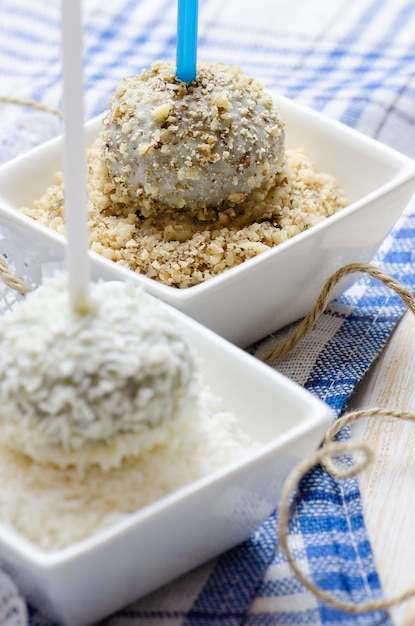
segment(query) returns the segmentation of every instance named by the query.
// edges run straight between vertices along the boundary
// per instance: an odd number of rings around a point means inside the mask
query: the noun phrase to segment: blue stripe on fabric
[[[20,47],[24,46],[25,44],[38,43],[42,44],[42,46],[47,46],[48,41],[55,40],[55,34],[59,26],[59,21],[51,21],[49,30],[45,32],[44,31],[37,33],[35,29],[30,29],[24,28],[25,21],[10,28],[9,26],[6,31],[0,24],[0,33],[3,37],[3,33],[8,41],[13,44]],[[0,41],[0,52],[8,53],[8,48],[4,47],[4,40]]]
[[[382,612],[379,611],[368,614],[356,615],[353,616],[348,613],[342,612],[328,606],[322,606],[320,610],[322,623],[334,624],[338,626],[392,626],[388,613],[384,611]]]
[[[350,44],[354,43],[358,38],[360,38],[369,25],[375,18],[379,13],[383,7],[387,5],[387,0],[375,0],[367,6],[357,22],[349,33],[347,37],[343,38],[343,42],[345,40]]]
[[[242,51],[243,55],[253,53],[262,59],[264,55],[278,58],[281,64],[281,59],[298,58],[298,50],[304,46],[304,39],[299,39],[293,43],[298,44],[298,48],[294,50],[292,38],[285,41],[284,33],[277,33],[277,43],[273,44],[263,44],[259,45],[257,39],[251,39],[251,31],[241,28],[239,31],[240,35],[246,32],[246,38],[236,41],[232,41],[229,36],[229,28],[218,24],[217,29],[214,35],[209,34],[201,38],[200,43],[200,48],[205,54],[211,50],[236,51],[234,52]]]
[[[16,6],[15,2],[5,3],[3,1],[1,9],[4,15],[14,16],[20,19],[24,19],[37,22],[48,27],[56,27],[56,20],[50,17],[49,12],[40,11],[42,9],[46,8],[35,4],[37,3],[31,3],[30,10],[26,4],[23,10],[20,5]],[[33,9],[39,8],[39,12]]]
[[[18,48],[14,49],[9,48],[4,49],[5,56],[7,56],[10,64],[11,63],[14,61],[29,62],[42,62],[46,59],[43,53],[37,53],[34,51],[30,53],[25,52],[23,49]],[[2,67],[0,70],[0,74],[6,73],[11,76],[15,76],[17,71],[19,71],[18,68],[14,68],[10,65],[6,67]],[[22,68],[19,74],[27,78],[27,68]],[[39,72],[36,76],[44,76],[44,74],[39,74]],[[0,54],[4,54],[2,50],[0,50]],[[34,73],[31,77],[35,77]]]
[[[131,11],[137,6],[137,2],[141,2],[142,0],[127,0],[120,8],[115,18],[112,14],[108,16],[110,21],[106,29],[102,31],[97,31],[97,37],[103,36],[106,43],[112,39],[116,39],[117,35],[121,33],[123,27],[127,21]],[[42,85],[38,85],[36,89],[32,92],[32,97],[36,100],[42,101],[44,95],[51,87],[55,85],[59,77],[53,75],[50,77],[44,77],[47,78]],[[87,61],[89,58],[89,53],[90,47],[86,46],[86,41],[84,41],[85,48],[84,51],[84,56]],[[86,62],[85,77],[91,84],[92,80],[87,69],[90,62]],[[124,41],[124,37],[120,36],[119,40]],[[84,31],[88,32],[88,26]],[[89,86],[86,80],[86,88]],[[103,49],[104,45],[99,48]]]
[[[274,553],[276,542],[276,522],[275,515],[271,515],[266,521],[250,539],[224,554],[219,558],[217,566],[202,590],[182,626],[191,626],[196,618],[198,626],[215,625],[237,626],[243,619]]]
[[[364,93],[365,97],[359,93],[351,99],[347,108],[339,119],[344,123],[352,127],[357,127],[359,121],[366,107],[376,96],[376,89],[370,84],[364,84],[360,86],[359,92]],[[400,77],[408,74],[408,70],[412,73],[411,69],[406,67],[407,63],[397,62],[394,67],[390,69],[386,75],[383,75],[382,79],[378,84],[380,89],[388,88],[389,92],[396,97],[402,88],[394,84],[397,82],[400,84],[402,79]],[[412,124],[415,122],[415,116],[411,116],[408,112],[403,112],[396,109],[394,112],[396,116]],[[384,96],[382,96],[382,102],[377,102],[378,106],[384,110],[384,117],[391,114],[393,107],[387,106],[383,103]],[[373,136],[378,137],[380,125]],[[392,78],[392,85],[387,82],[390,77]],[[353,82],[353,77],[350,78],[349,84]]]
[[[126,40],[122,33],[123,28],[128,21],[128,17],[133,11],[137,9],[137,1],[133,0],[127,0],[124,4],[118,8],[117,16],[114,18],[113,14],[108,15],[109,21],[107,27],[102,30],[98,29],[95,30],[97,40],[102,36],[105,42],[96,48],[96,50],[103,50],[109,41],[125,41],[127,46],[129,46],[129,39]],[[32,91],[31,97],[37,100],[42,101],[46,93],[60,81],[60,75],[52,72],[49,76],[44,76],[45,80]],[[87,45],[86,36],[85,38],[85,47],[84,56],[86,60],[84,73],[85,75],[85,84],[86,90],[90,89],[93,84],[96,88],[96,81],[98,77],[89,73],[90,54],[91,46]],[[122,65],[120,62],[124,57],[117,57],[118,60],[108,65],[108,74],[110,75],[110,68]],[[85,29],[85,34],[91,34],[94,30],[86,22]],[[105,104],[109,104],[106,99]],[[144,0],[138,0],[140,3]]]
[[[138,55],[138,51],[144,48],[147,43],[151,41],[152,35],[163,22],[163,16],[171,6],[171,0],[166,0],[162,5],[157,7],[157,17],[153,17],[146,25],[143,33],[126,40],[123,50],[118,50],[115,58],[100,65],[94,65],[94,71],[87,73],[87,87],[112,75],[116,69],[123,68],[123,75],[115,80],[110,87],[111,92],[119,80],[129,74],[135,74],[140,72],[144,66],[148,66],[159,58],[173,58],[175,47],[175,35],[168,35],[164,40],[158,39],[159,47],[158,52],[150,56],[146,54],[140,67],[135,60]],[[94,58],[106,47],[107,43],[116,37],[116,32],[109,26],[103,35],[104,41],[98,44],[98,36],[96,43],[88,48],[86,53],[88,59]],[[108,99],[110,92],[106,91],[95,104],[95,113],[108,107]],[[137,8],[137,3],[132,0],[127,3]],[[122,13],[128,15],[128,8],[126,13],[124,9]],[[175,33],[174,24],[170,24],[173,28]]]
[[[392,250],[386,254],[384,258],[384,262],[389,264],[393,264],[405,262],[408,263],[412,263],[415,257],[415,250],[409,250],[405,252]]]
[[[25,11],[21,12],[16,13],[20,18],[18,22],[14,22],[12,27],[7,23],[7,29],[0,23],[0,55],[15,59],[28,60],[33,61],[45,59],[45,51],[50,43],[56,43],[60,26],[59,20],[49,18],[45,19],[45,13],[34,13]],[[41,32],[37,33],[35,27],[28,28],[30,22],[36,21],[46,26]],[[13,15],[17,11],[5,11]],[[24,48],[27,45],[32,45],[29,49]],[[40,50],[35,49],[39,45]]]
[[[390,42],[395,40],[399,32],[405,25],[410,16],[414,14],[415,8],[415,3],[410,3],[403,7],[403,8],[392,23],[389,29],[385,34],[383,38],[383,42]],[[357,126],[358,121],[362,111],[362,107],[356,107],[356,102],[353,98],[340,120],[354,127]],[[391,74],[399,76],[400,71],[402,67],[402,60],[389,70]]]
[[[363,374],[386,342],[392,329],[403,312],[405,307],[398,296],[392,295],[384,287],[384,292],[376,296],[364,296],[358,304],[360,308],[358,313],[349,315],[331,342],[327,344],[319,356],[306,383],[305,387],[324,400],[338,413],[342,410],[350,394],[354,390],[356,375],[356,368]],[[393,248],[385,256],[399,262],[404,265],[407,260],[407,255],[394,255]],[[331,376],[326,382],[324,377],[326,371],[338,372],[334,381]],[[347,295],[342,295],[337,302],[348,304]],[[368,302],[372,311],[368,316]],[[335,344],[336,352],[332,351]],[[348,350],[352,346],[352,353]]]
[[[337,516],[331,513],[325,515],[317,513],[313,506],[311,515],[303,514],[301,520],[301,529],[304,534],[313,535],[320,533],[330,532],[347,533],[350,529],[354,530],[362,527],[364,522],[363,513],[358,515],[350,516],[346,520],[340,511]],[[311,500],[314,492],[312,490],[306,499]],[[341,503],[340,498],[338,503]]]
[[[315,583],[322,589],[325,591],[330,591],[334,593],[340,598],[343,594],[335,592],[348,592],[349,596],[350,591],[355,592],[360,596],[359,592],[366,591],[366,580],[363,580],[361,576],[348,575],[341,572],[320,572],[319,574],[315,574],[314,579]]]
[[[395,40],[400,32],[407,24],[409,20],[415,13],[415,5],[413,2],[409,2],[405,4],[392,22],[389,29],[386,33],[383,40],[389,42]]]
[[[347,82],[343,76],[339,76],[339,85],[335,85],[330,87],[330,89],[324,90],[326,94],[320,94],[317,96],[318,98],[319,105],[314,108],[321,108],[320,104],[329,102],[336,94]],[[91,75],[88,79],[89,82],[104,80],[110,72],[106,73],[104,68],[104,70]],[[359,110],[367,105],[368,98],[359,96],[357,100],[358,100],[359,104]],[[267,49],[262,46],[258,47],[253,45],[251,46],[247,45],[246,47],[248,51],[258,49],[262,53],[265,51],[268,55]],[[171,50],[174,38],[168,37],[165,42],[163,42],[167,49]],[[343,49],[339,55],[339,50],[335,50],[333,53],[333,57],[340,56],[340,59],[347,52]],[[276,49],[275,53],[277,57],[279,54],[283,54],[283,49]],[[101,96],[100,103],[101,101],[101,108],[103,108],[104,104],[107,104],[107,99],[103,100]],[[37,93],[43,98],[44,93],[47,93],[47,89],[43,89],[44,90]],[[387,58],[388,54],[387,50],[383,50],[383,58]],[[290,66],[287,70],[287,73],[291,76],[293,75]],[[350,78],[350,70],[346,71],[345,76]],[[152,58],[147,58],[143,62],[151,62]],[[372,52],[368,52],[368,58],[371,58]],[[220,42],[217,44],[223,46],[227,44]],[[396,73],[397,81],[399,78],[399,73]],[[117,62],[116,64],[115,62],[114,67],[119,67]],[[271,56],[272,52],[270,49],[269,53]],[[379,83],[383,82],[379,78]],[[35,98],[39,97],[35,93]],[[353,56],[353,50],[350,55]],[[280,82],[276,84],[280,86]],[[401,116],[403,114],[398,112]],[[352,74],[353,77],[356,74]]]
[[[266,597],[271,598],[277,596],[287,596],[298,593],[303,591],[303,586],[296,577],[291,576],[287,576],[273,580],[266,580],[261,587],[261,597]]]
[[[394,238],[398,241],[397,242],[401,239],[406,239],[411,240],[415,238],[415,228],[413,228],[408,225],[409,226],[405,226],[400,230],[395,233],[393,233]]]
[[[240,27],[239,32],[241,38],[236,41],[232,41],[229,36],[230,28],[219,23],[215,27],[215,34],[205,34],[200,40],[200,46],[207,51],[212,50],[231,50],[254,54],[261,58],[266,56],[271,59],[267,64],[272,67],[272,57],[278,58],[279,66],[275,69],[288,68],[292,71],[291,78],[299,75],[310,76],[310,70],[314,73],[320,75],[322,69],[326,68],[341,75],[352,72],[354,76],[364,74],[364,70],[369,71],[369,85],[373,79],[373,60],[387,62],[387,66],[394,67],[391,63],[402,62],[406,64],[414,62],[414,54],[406,50],[401,53],[394,48],[370,48],[366,53],[357,51],[349,47],[349,40],[344,41],[332,40],[328,37],[324,40],[328,50],[315,47],[316,41],[309,36],[299,37],[273,30],[273,36],[277,41],[273,43],[258,43],[258,31],[256,31],[255,39],[251,39],[252,31]],[[302,58],[310,54],[317,65],[305,67],[304,63],[294,67],[289,63],[283,64],[288,59],[294,59]],[[339,62],[345,58],[356,61],[360,61],[359,65],[342,67]],[[399,84],[399,77],[392,73],[392,77],[396,77],[396,84]],[[327,88],[336,89],[337,80],[334,85]],[[262,30],[259,35],[266,35],[266,31]],[[318,65],[317,60],[325,64]],[[367,61],[366,65],[362,64]]]
[[[103,51],[108,45],[108,43],[114,40],[118,40],[117,36],[128,21],[132,11],[137,9],[143,2],[143,0],[125,0],[125,2],[120,8],[116,15],[109,15],[110,20],[105,28],[101,30],[95,27],[96,26],[92,23],[87,24],[86,32],[93,35],[95,38],[95,42],[85,49],[86,58],[92,57],[97,53]],[[130,40],[122,38],[122,41],[124,41],[125,45],[130,45]],[[148,39],[148,33],[146,37]]]
[[[358,488],[349,488],[347,492],[340,493],[335,487],[327,482],[333,479],[327,478],[327,474],[324,472],[320,474],[310,474],[311,481],[304,477],[300,484],[300,491],[303,504],[309,502],[313,504],[314,509],[321,504],[321,510],[327,510],[323,507],[328,504],[351,503],[354,499],[359,497],[359,492]]]
[[[351,543],[342,542],[340,538],[337,543],[319,543],[317,542],[313,545],[308,546],[307,553],[308,558],[313,559],[318,559],[339,558],[346,561],[351,560],[355,560],[356,556],[356,549],[360,557],[365,557],[371,554],[371,548],[370,544],[366,539],[358,543],[357,547],[349,544]]]
[[[291,96],[298,96],[312,85],[316,90],[316,84],[321,83],[322,79],[338,70],[339,64],[339,60],[349,54],[349,51],[353,49],[353,44],[366,28],[371,21],[379,11],[384,1],[375,0],[366,10],[357,23],[354,24],[352,30],[338,42],[336,42],[335,47],[327,54],[327,58],[324,64],[318,67],[312,72],[300,83],[296,86],[295,92]],[[336,81],[336,91],[343,87],[343,82]],[[317,104],[315,100],[310,104],[315,108]]]

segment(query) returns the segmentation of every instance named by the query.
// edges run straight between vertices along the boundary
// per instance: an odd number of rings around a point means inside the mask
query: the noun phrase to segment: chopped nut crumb
[[[92,250],[125,267],[172,287],[187,288],[210,279],[229,268],[240,264],[302,232],[340,210],[347,204],[344,194],[332,176],[318,172],[303,149],[286,150],[285,163],[274,185],[268,193],[260,194],[254,192],[240,205],[231,209],[202,212],[198,217],[186,220],[182,214],[169,214],[164,221],[140,217],[140,197],[134,205],[120,202],[114,188],[115,182],[110,178],[101,158],[101,140],[99,137],[88,151],[89,172],[88,176],[89,224]],[[21,208],[24,213],[61,233],[65,232],[63,209],[63,174],[57,173],[56,181],[31,208]],[[200,217],[209,218],[205,222]]]

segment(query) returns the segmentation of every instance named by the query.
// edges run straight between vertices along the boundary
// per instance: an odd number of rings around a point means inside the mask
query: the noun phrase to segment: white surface
[[[113,527],[67,549],[51,553],[44,552],[4,526],[0,526],[0,548],[4,569],[14,575],[26,597],[46,611],[50,617],[64,624],[78,626],[95,621],[246,539],[275,508],[283,482],[293,465],[318,446],[332,418],[331,409],[299,386],[175,309],[168,306],[171,314],[182,319],[187,327],[191,342],[202,357],[204,380],[215,394],[223,398],[226,409],[236,415],[242,428],[263,445],[242,462],[235,463],[144,508]],[[62,263],[62,248],[48,239],[38,237],[35,229],[0,212],[0,251],[7,254],[20,276],[33,286]],[[4,311],[18,305],[15,293],[2,286],[0,292],[0,309]]]
[[[237,345],[246,346],[306,314],[312,307],[326,279],[341,266],[351,262],[368,262],[404,209],[415,188],[415,164],[411,159],[341,124],[283,98],[274,96],[286,125],[287,148],[304,147],[320,170],[333,174],[344,189],[351,203],[346,209],[269,251],[204,283],[187,289],[172,288],[130,271],[91,252],[93,275],[109,279],[123,279],[129,277],[144,285],[147,291],[184,312]],[[58,138],[0,168],[0,204],[13,210],[24,205],[31,205],[53,181],[56,170],[61,168],[62,138]],[[16,219],[31,226],[39,237],[62,243],[63,238],[20,214]],[[95,137],[100,127],[100,119],[94,119],[88,125],[89,140]]]
[[[366,523],[385,597],[394,596],[415,585],[415,546],[413,528],[415,510],[413,465],[415,450],[415,423],[396,419],[381,419],[361,420],[352,427],[353,438],[357,440],[364,439],[375,451],[375,463],[359,478]],[[404,411],[415,412],[415,318],[411,313],[407,313],[399,324],[383,354],[361,383],[352,400],[352,408],[380,407]],[[412,626],[415,622],[415,596],[408,601],[394,607],[391,611],[391,617],[395,626]]]

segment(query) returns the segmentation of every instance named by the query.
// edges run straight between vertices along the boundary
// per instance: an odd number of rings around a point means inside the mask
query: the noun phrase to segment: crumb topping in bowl
[[[101,157],[102,139],[100,135],[88,149],[88,189],[90,244],[93,251],[118,264],[173,288],[188,288],[208,280],[284,242],[339,211],[347,205],[347,200],[333,176],[318,170],[307,153],[301,149],[286,149],[283,169],[264,199],[258,199],[254,191],[240,207],[240,213],[232,209],[218,213],[216,221],[204,222],[177,212],[164,219],[151,217],[142,219],[135,209],[141,204],[134,205],[118,202],[113,179],[109,176]],[[56,180],[31,207],[21,207],[22,213],[65,235],[64,208],[64,181],[61,173],[57,173]]]

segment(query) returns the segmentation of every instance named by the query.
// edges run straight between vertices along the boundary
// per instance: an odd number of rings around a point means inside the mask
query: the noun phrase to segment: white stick
[[[86,174],[86,151],[84,125],[83,86],[83,55],[81,11],[80,0],[61,0],[63,75],[63,102],[65,134],[64,139],[65,216],[67,235],[67,266],[69,277],[69,290],[71,305],[75,311],[84,312],[89,311],[89,297],[90,267],[88,253],[89,241],[87,207]]]

